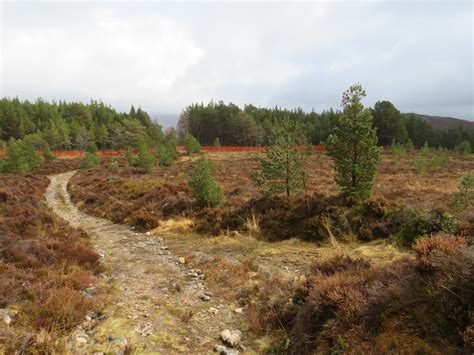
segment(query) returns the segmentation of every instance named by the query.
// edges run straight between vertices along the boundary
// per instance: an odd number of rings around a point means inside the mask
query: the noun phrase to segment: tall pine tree
[[[365,91],[360,84],[353,84],[343,95],[342,103],[343,109],[343,113],[339,118],[339,126],[332,135],[328,139],[328,154],[334,158],[335,169],[337,173],[336,182],[344,192],[356,197],[363,198],[370,197],[374,180],[379,153],[377,146],[377,137],[375,129],[373,127],[373,119],[370,110],[364,108],[361,99],[366,96]]]

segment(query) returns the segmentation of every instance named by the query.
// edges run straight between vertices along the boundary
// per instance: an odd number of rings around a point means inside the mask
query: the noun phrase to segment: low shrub
[[[114,161],[109,164],[110,169],[114,170],[118,170],[120,166],[119,163],[120,162]]]
[[[474,247],[467,247],[462,238],[441,236],[427,238],[418,242],[415,247],[416,257],[411,259],[400,259],[385,266],[373,266],[367,260],[338,256],[324,262],[316,262],[305,279],[295,285],[291,282],[278,284],[273,280],[268,281],[268,291],[264,287],[258,296],[259,300],[249,305],[249,317],[252,330],[264,333],[271,329],[281,330],[285,337],[283,351],[289,354],[335,353],[345,352],[352,353],[468,353],[473,350],[472,335],[472,311],[474,304]]]
[[[425,173],[427,172],[429,167],[429,163],[426,157],[422,154],[418,154],[415,158],[411,163],[414,168],[420,173]]]
[[[399,158],[406,155],[406,148],[404,144],[398,143],[394,141],[393,141],[391,145],[391,150],[392,154]]]
[[[457,221],[455,217],[447,212],[442,210],[433,210],[429,213],[422,212],[415,208],[411,207],[407,207],[391,212],[388,219],[390,222],[391,233],[396,234],[401,238],[402,245],[410,246],[419,238],[433,234],[437,232],[454,233],[457,231]]]
[[[434,155],[431,160],[431,164],[430,169],[436,171],[436,170],[440,170],[446,166],[449,162],[449,160],[448,156],[444,155]]]
[[[46,205],[43,194],[50,181],[43,175],[28,175],[8,174],[0,177],[0,233],[1,237],[0,260],[0,308],[9,308],[18,310],[18,314],[12,317],[12,326],[8,328],[0,328],[0,342],[9,354],[19,350],[23,353],[64,353],[60,338],[80,322],[88,311],[98,310],[101,305],[97,298],[84,298],[80,292],[94,285],[96,280],[94,275],[103,271],[99,263],[99,256],[94,250],[89,238],[84,232],[74,229],[61,219],[57,218]],[[68,167],[70,162],[58,160],[51,163],[51,170]]]
[[[262,236],[270,240],[279,240],[297,237],[312,241],[317,241],[321,242],[330,240],[335,237],[339,239],[354,235],[357,239],[366,241],[386,237],[390,234],[387,216],[389,215],[390,209],[384,200],[372,199],[358,203],[353,203],[343,196],[327,196],[315,194],[310,198],[295,200],[290,208],[281,197],[277,196],[272,197],[266,196],[249,200],[245,205],[234,213],[243,218],[251,218],[253,213],[257,215]],[[225,217],[222,225],[227,226]]]

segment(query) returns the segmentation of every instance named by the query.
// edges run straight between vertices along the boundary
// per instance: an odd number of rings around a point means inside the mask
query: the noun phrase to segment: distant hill
[[[417,117],[422,119],[430,123],[433,127],[438,128],[457,128],[461,126],[467,130],[474,130],[474,122],[456,118],[448,117],[434,116],[412,113]],[[410,115],[410,113],[406,113],[403,115]]]

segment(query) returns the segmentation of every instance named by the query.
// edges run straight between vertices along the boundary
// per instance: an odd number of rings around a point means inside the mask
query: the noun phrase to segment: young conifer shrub
[[[414,150],[415,148],[412,140],[410,139],[412,138],[408,138],[407,142],[405,144],[406,151],[410,152]]]
[[[460,155],[467,156],[472,152],[472,149],[470,144],[469,141],[466,140],[454,147],[454,151],[460,154]]]
[[[6,145],[7,156],[4,160],[3,165],[3,171],[10,173],[26,173],[33,170],[37,168],[41,165],[41,157],[34,147],[29,141],[25,140],[17,140],[13,138],[10,138]]]
[[[152,173],[155,165],[155,158],[153,154],[149,151],[149,149],[148,145],[144,142],[140,142],[138,146],[138,153],[136,159],[136,166],[143,168],[148,174]]]
[[[459,186],[459,190],[453,194],[451,202],[452,207],[461,209],[466,209],[470,206],[474,204],[474,175],[470,174],[466,174],[461,177]]]
[[[100,160],[96,153],[97,149],[95,143],[91,142],[88,145],[86,153],[84,157],[81,161],[81,169],[91,169],[96,167],[100,165]]]
[[[156,153],[159,160],[160,165],[165,166],[171,166],[177,158],[179,154],[176,149],[176,145],[174,141],[174,140],[167,139],[164,143],[159,143],[156,149]]]
[[[43,156],[46,161],[52,161],[56,159],[56,157],[53,152],[52,152],[50,147],[48,143],[46,141],[44,144],[43,152]]]
[[[201,151],[201,146],[198,140],[192,135],[188,133],[185,137],[184,139],[184,143],[186,148],[186,152],[188,155],[199,154]]]
[[[133,154],[132,148],[129,147],[126,152],[125,157],[128,166],[136,166],[136,158],[135,154]]]
[[[188,180],[193,192],[193,195],[201,206],[215,207],[221,204],[224,199],[224,195],[223,188],[213,179],[212,174],[213,165],[210,161],[203,157],[199,159],[195,168],[191,174]]]
[[[81,161],[81,169],[91,169],[96,167],[99,165],[100,161],[98,157],[95,153],[87,152],[86,153],[82,160]]]

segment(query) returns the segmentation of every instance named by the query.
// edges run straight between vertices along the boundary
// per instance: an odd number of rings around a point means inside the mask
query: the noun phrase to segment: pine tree
[[[152,173],[154,168],[155,162],[155,158],[153,154],[149,152],[149,146],[144,142],[146,141],[143,141],[139,143],[138,148],[138,153],[136,159],[136,166],[142,167],[148,174]]]
[[[203,157],[198,160],[196,167],[191,174],[188,180],[193,192],[193,195],[201,206],[218,206],[224,199],[224,193],[222,187],[215,182],[212,176],[212,163]]]
[[[81,168],[84,169],[89,169],[97,167],[100,164],[100,160],[96,153],[97,149],[97,148],[94,142],[89,142],[88,146],[87,147],[86,153],[84,157],[81,161]]]
[[[6,146],[7,157],[4,164],[4,168],[5,172],[14,173],[25,173],[31,170],[30,169],[28,162],[23,153],[22,144],[21,140],[17,140],[12,137],[7,143]]]
[[[188,133],[185,137],[184,143],[186,148],[186,152],[188,155],[199,154],[201,151],[201,146],[199,142],[193,135],[189,134]]]
[[[271,193],[278,193],[285,192],[289,202],[293,191],[302,187],[305,175],[303,167],[304,153],[300,152],[298,147],[305,144],[304,138],[300,132],[300,127],[286,116],[273,128],[273,140],[270,147],[265,152],[265,158],[259,158],[261,169],[253,177],[257,184],[264,187]]]
[[[133,153],[132,148],[129,147],[126,152],[125,157],[128,166],[136,166],[136,157]]]
[[[163,143],[158,144],[156,151],[158,159],[159,159],[160,165],[167,166],[171,166],[178,156],[179,153],[178,153],[176,149],[176,144],[175,146],[174,141],[167,140]]]
[[[43,150],[43,155],[45,160],[47,161],[51,161],[56,159],[56,157],[53,152],[52,152],[48,143],[46,142],[45,142]]]
[[[27,140],[15,140],[14,138],[10,138],[6,145],[7,157],[4,162],[4,166],[3,168],[5,172],[16,173],[25,173],[33,170],[37,168],[41,165],[41,157],[34,147],[32,143]]]
[[[28,167],[28,171],[30,171],[34,170],[40,166],[41,166],[42,160],[41,156],[30,141],[24,139],[21,143],[22,154],[27,163]]]
[[[371,110],[373,118],[373,125],[377,130],[378,144],[384,146],[388,146],[394,141],[397,143],[404,143],[407,139],[407,131],[402,119],[402,116],[399,110],[389,101],[380,101],[375,103],[374,108]]]
[[[369,197],[371,194],[379,153],[377,146],[377,137],[375,129],[373,127],[372,116],[370,110],[364,109],[361,99],[367,95],[360,84],[355,84],[348,89],[343,95],[342,103],[343,109],[343,113],[339,119],[339,126],[335,131],[328,139],[328,154],[334,158],[335,168],[337,173],[336,182],[342,191],[356,197],[365,198]]]

